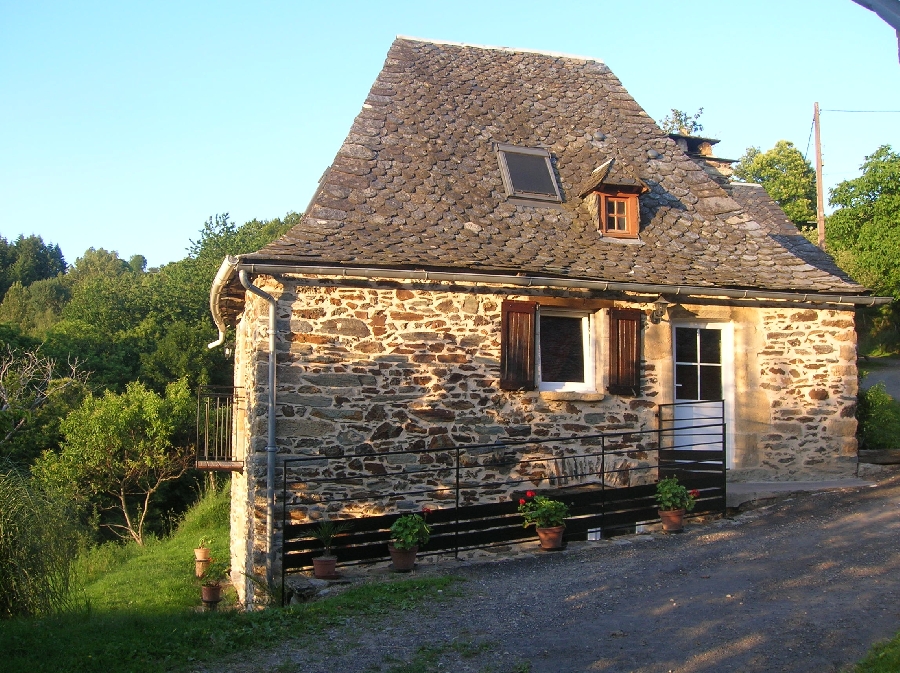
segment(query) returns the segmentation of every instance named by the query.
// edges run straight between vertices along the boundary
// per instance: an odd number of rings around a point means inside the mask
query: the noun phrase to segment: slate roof
[[[241,256],[242,262],[403,269],[432,269],[564,277],[604,281],[851,294],[863,294],[866,290],[842,273],[829,257],[804,241],[762,190],[738,186],[729,194],[677,147],[632,98],[608,67],[598,60],[501,48],[480,47],[397,38],[362,108],[301,223],[278,240],[255,253]],[[593,170],[610,160],[650,188],[641,198],[640,242],[601,237],[578,190],[590,182]],[[561,205],[510,203],[502,183],[495,142],[549,149],[564,198]]]

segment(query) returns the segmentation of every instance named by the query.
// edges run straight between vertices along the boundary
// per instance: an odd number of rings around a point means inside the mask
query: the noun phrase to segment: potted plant
[[[332,579],[336,577],[336,557],[332,552],[333,541],[336,536],[346,532],[351,528],[350,522],[334,521],[324,519],[311,531],[311,535],[322,543],[324,551],[321,556],[313,558],[314,576],[318,579]]]
[[[221,600],[221,596],[222,584],[228,580],[230,571],[228,564],[212,559],[209,566],[205,571],[202,577],[201,588],[201,598],[204,605],[211,609],[215,609],[217,605]]]
[[[388,549],[391,556],[394,570],[402,572],[412,570],[415,565],[416,556],[419,546],[423,546],[429,541],[431,529],[421,514],[406,514],[398,518],[390,528],[391,540],[388,545]]]
[[[535,525],[540,541],[541,548],[547,550],[557,550],[562,548],[562,539],[565,526],[565,519],[569,513],[568,506],[561,502],[544,496],[536,495],[534,491],[527,491],[526,497],[519,500],[518,511],[524,518],[523,527]]]
[[[685,513],[693,510],[699,491],[695,490],[689,490],[678,482],[677,478],[673,476],[660,480],[657,485],[655,497],[658,507],[658,511],[665,532],[681,532],[683,528],[683,521]]]
[[[196,577],[202,577],[206,571],[210,564],[210,550],[209,546],[213,540],[204,536],[200,538],[196,548],[194,549],[195,561],[195,573]]]

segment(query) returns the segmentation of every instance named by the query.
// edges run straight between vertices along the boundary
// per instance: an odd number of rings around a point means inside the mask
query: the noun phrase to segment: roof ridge
[[[513,53],[527,53],[536,54],[560,58],[566,58],[599,63],[605,65],[604,60],[594,57],[571,54],[560,52],[501,46],[485,45],[466,43],[444,40],[438,40],[402,35],[397,35],[396,39],[408,40],[427,44],[444,45],[491,50],[501,51]]]

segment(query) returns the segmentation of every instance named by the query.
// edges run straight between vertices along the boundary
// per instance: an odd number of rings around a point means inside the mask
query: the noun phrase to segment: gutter
[[[281,275],[286,274],[309,274],[345,277],[378,278],[453,282],[486,283],[522,287],[554,287],[570,289],[586,289],[604,291],[626,291],[689,297],[694,296],[785,301],[831,304],[845,304],[871,306],[888,304],[894,301],[894,297],[785,292],[761,290],[744,290],[695,286],[679,286],[656,284],[630,283],[533,276],[442,272],[419,270],[402,270],[367,268],[350,268],[333,266],[280,265],[237,262],[241,272],[248,271],[254,274]]]
[[[208,349],[213,349],[223,344],[226,336],[227,326],[224,318],[221,313],[219,305],[219,297],[222,290],[231,278],[235,268],[239,262],[239,258],[228,255],[223,261],[213,281],[210,292],[210,309],[214,322],[218,329],[219,335],[217,340],[212,342],[207,345]]]

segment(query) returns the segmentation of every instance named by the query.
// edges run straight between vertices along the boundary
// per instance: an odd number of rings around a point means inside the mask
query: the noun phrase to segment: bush
[[[885,449],[900,448],[900,405],[886,391],[883,383],[879,383],[860,393],[858,405],[858,434],[861,448],[870,449]]]
[[[11,469],[0,471],[0,618],[40,615],[58,611],[67,605],[72,582],[73,566],[79,543],[78,529],[66,505],[55,502],[25,477]]]

